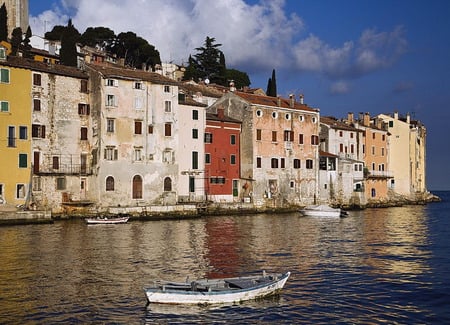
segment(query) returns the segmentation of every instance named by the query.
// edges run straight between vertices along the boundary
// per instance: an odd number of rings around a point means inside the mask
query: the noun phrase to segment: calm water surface
[[[305,218],[296,214],[232,216],[176,221],[129,222],[123,225],[100,225],[88,226],[81,221],[61,221],[51,225],[0,227],[0,324],[89,323],[150,324],[229,323],[374,324],[450,324],[450,192],[438,192],[444,202],[427,205],[351,212],[349,217],[342,219]],[[280,296],[242,304],[208,307],[194,307],[147,305],[142,287],[156,278],[183,281],[187,278],[234,276],[254,274],[263,270],[280,272],[291,270],[292,274]]]

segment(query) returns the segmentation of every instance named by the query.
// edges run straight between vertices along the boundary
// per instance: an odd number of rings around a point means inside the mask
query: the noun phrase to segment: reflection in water
[[[431,290],[427,276],[431,271],[427,215],[423,208],[418,206],[353,212],[345,219],[328,219],[301,217],[297,214],[234,216],[174,221],[131,222],[123,225],[103,225],[87,226],[80,221],[67,221],[46,225],[0,228],[0,305],[0,323],[27,321],[42,323],[49,322],[107,322],[138,323],[163,320],[173,323],[184,323],[201,319],[206,322],[221,322],[237,320],[282,322],[294,319],[310,323],[357,322],[371,324],[396,320],[417,319],[418,315],[430,315],[427,305],[413,299],[418,290]],[[155,279],[183,281],[187,278],[220,277],[252,274],[263,271],[274,272],[292,271],[292,275],[281,296],[237,306],[199,307],[172,307],[152,305],[147,307],[142,287]]]

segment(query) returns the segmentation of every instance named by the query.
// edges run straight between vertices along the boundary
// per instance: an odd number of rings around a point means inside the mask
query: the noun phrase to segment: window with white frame
[[[170,163],[174,162],[173,161],[173,151],[171,149],[167,149],[163,151],[163,162]]]
[[[141,161],[143,160],[142,155],[142,147],[135,147],[134,150],[134,160],[137,161]]]
[[[104,150],[104,159],[106,160],[110,160],[110,161],[114,160],[118,160],[118,151],[116,147],[114,146],[107,146]]]
[[[9,102],[7,101],[0,101],[0,111],[3,112],[9,112]]]
[[[118,81],[114,79],[106,79],[106,85],[111,87],[116,86],[118,86]]]
[[[10,71],[9,69],[1,68],[0,71],[0,83],[9,83],[10,81]]]
[[[166,113],[170,113],[172,111],[171,108],[171,101],[165,101],[165,111]]]
[[[106,98],[106,106],[113,107],[117,106],[116,105],[116,99],[114,95],[108,94]]]
[[[113,119],[108,118],[107,121],[107,132],[112,133],[115,131],[115,120]]]
[[[26,188],[25,184],[16,184],[16,198],[19,199],[24,199],[26,195]]]
[[[166,93],[170,93],[170,86],[168,85],[164,85],[164,92]]]

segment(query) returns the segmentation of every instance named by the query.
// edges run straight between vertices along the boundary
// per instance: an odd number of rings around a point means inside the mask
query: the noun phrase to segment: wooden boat
[[[290,275],[290,271],[283,274],[268,274],[264,273],[258,276],[238,277],[234,278],[212,279],[206,279],[189,282],[177,282],[159,281],[150,286],[144,288],[148,303],[179,304],[205,304],[232,303],[255,299],[274,294],[279,292],[284,286]]]
[[[310,205],[312,206],[307,206],[304,208],[300,210],[301,214],[305,216],[318,217],[340,217],[342,212],[340,208],[333,208],[328,205]]]
[[[116,224],[127,223],[129,219],[129,217],[100,217],[96,218],[86,218],[85,220],[87,224]]]

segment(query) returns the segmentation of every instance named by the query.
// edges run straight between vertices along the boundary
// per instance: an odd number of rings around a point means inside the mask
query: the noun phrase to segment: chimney
[[[347,120],[349,124],[353,124],[354,122],[354,116],[353,112],[348,112],[347,119]]]
[[[230,91],[233,92],[236,90],[234,81],[232,79],[229,84],[230,88]]]
[[[394,114],[394,119],[397,120],[398,120],[398,111],[395,111]]]
[[[367,111],[364,115],[363,122],[363,126],[367,126],[366,127],[370,125],[370,115]]]
[[[300,96],[300,104],[302,104],[303,106],[304,102],[304,95],[302,94],[300,94],[299,98]]]
[[[295,104],[295,96],[292,94],[289,95],[290,103],[290,107],[293,108],[294,108]]]
[[[223,120],[224,118],[224,108],[221,107],[217,109],[217,115],[219,119]]]
[[[409,111],[406,115],[406,123],[410,124],[410,116]]]
[[[281,107],[281,100],[280,96],[277,96],[277,103],[278,107]]]

